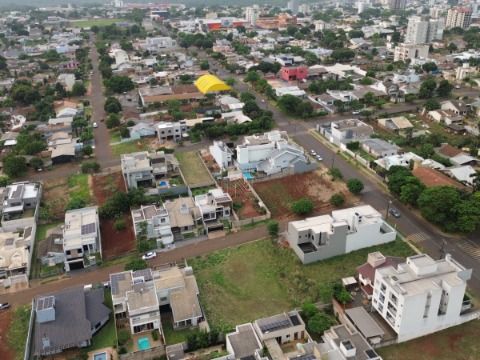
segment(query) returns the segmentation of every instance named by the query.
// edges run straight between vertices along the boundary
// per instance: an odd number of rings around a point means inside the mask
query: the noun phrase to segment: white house
[[[386,321],[397,334],[399,343],[405,341],[433,333],[478,318],[478,312],[467,312],[471,307],[470,301],[465,298],[467,282],[472,277],[472,269],[467,269],[456,261],[448,253],[444,259],[436,260],[425,254],[408,257],[405,263],[400,264],[396,267],[390,266],[381,268],[376,271],[372,303],[373,307]]]
[[[131,211],[134,228],[135,236],[143,235],[150,239],[156,239],[157,245],[159,247],[173,243],[174,240],[170,225],[169,215],[164,206],[149,205],[145,206],[143,205],[138,209],[134,209]]]
[[[304,264],[326,259],[335,256],[344,254],[367,247],[378,245],[390,242],[396,240],[396,231],[387,223],[383,219],[381,214],[370,205],[364,205],[341,210],[332,211],[332,215],[323,215],[302,220],[289,222],[287,232],[287,239],[291,247]]]
[[[69,271],[73,269],[80,269],[88,266],[89,264],[85,262],[85,259],[95,262],[95,254],[101,255],[101,240],[98,211],[97,206],[71,210],[65,212],[65,221],[63,233],[63,247],[65,255],[65,271]]]
[[[214,141],[213,144],[209,148],[210,153],[218,165],[222,170],[229,167],[233,164],[232,151],[228,147],[223,141]]]
[[[376,160],[375,163],[379,166],[387,170],[389,170],[391,166],[398,166],[409,167],[411,163],[416,162],[421,162],[425,159],[411,152],[407,153],[394,155],[384,157]]]

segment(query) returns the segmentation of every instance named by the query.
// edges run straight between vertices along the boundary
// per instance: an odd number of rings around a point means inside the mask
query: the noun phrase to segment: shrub
[[[364,189],[364,184],[358,179],[354,178],[349,180],[348,179],[347,186],[349,190],[352,194],[357,195]]]
[[[93,148],[89,145],[88,145],[83,148],[83,154],[87,156],[91,156],[93,152]]]
[[[339,207],[343,205],[345,201],[343,194],[339,193],[335,193],[337,194],[332,195],[330,199],[330,204],[336,207]]]
[[[82,163],[81,168],[82,173],[87,173],[98,172],[100,169],[100,164],[94,161],[89,161],[87,162]]]
[[[303,316],[307,321],[319,312],[319,309],[312,303],[304,303],[302,306],[302,312]]]
[[[156,341],[159,339],[159,334],[158,330],[154,330],[153,332],[152,330],[151,336],[152,334],[152,338],[155,342]]]
[[[330,328],[334,323],[333,319],[328,315],[322,312],[318,312],[318,313],[314,315],[311,319],[308,320],[307,327],[310,332],[317,334],[321,334],[326,330]]]
[[[309,199],[305,198],[301,198],[293,203],[291,207],[291,209],[295,214],[300,215],[305,215],[311,213],[313,210],[314,206],[313,202]]]
[[[118,340],[118,344],[121,346],[125,345],[129,340],[130,339],[130,335],[129,331],[125,329],[121,329],[120,331],[119,329],[117,336]]]
[[[71,210],[84,208],[87,204],[86,203],[82,198],[74,197],[68,203],[66,207],[66,210]]]
[[[122,231],[126,229],[126,223],[124,219],[122,218],[118,218],[120,219],[115,220],[114,225],[113,225],[115,230],[118,231]]]
[[[149,266],[148,265],[146,261],[142,259],[135,259],[125,264],[125,271],[129,271],[130,270],[135,271],[145,269]]]
[[[343,179],[343,175],[339,169],[337,168],[332,168],[329,170],[329,174],[332,178],[332,180]]]
[[[276,221],[272,220],[268,222],[267,227],[269,235],[273,238],[274,238],[278,237],[279,229],[279,223]]]

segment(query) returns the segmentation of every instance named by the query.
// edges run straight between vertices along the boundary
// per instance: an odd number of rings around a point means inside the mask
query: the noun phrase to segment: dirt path
[[[12,310],[0,312],[0,359],[5,360],[10,360],[14,359],[14,355],[13,351],[9,348],[7,340],[7,332],[11,322],[13,314]]]

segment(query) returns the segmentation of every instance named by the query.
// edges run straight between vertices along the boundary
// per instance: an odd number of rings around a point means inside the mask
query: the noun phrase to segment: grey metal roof
[[[90,322],[92,326],[94,326],[108,317],[111,311],[108,307],[104,305],[104,288],[96,288],[85,292],[86,310],[86,317]]]
[[[345,312],[362,334],[364,336],[368,339],[369,338],[379,336],[384,336],[384,332],[382,329],[363,307],[357,307],[345,310]]]

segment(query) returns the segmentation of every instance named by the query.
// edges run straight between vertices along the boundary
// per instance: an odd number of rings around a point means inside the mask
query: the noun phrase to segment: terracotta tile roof
[[[439,186],[451,186],[455,187],[459,189],[464,189],[465,187],[463,185],[439,171],[428,167],[419,166],[413,169],[412,174],[420,180],[424,185],[428,187]]]
[[[438,151],[441,154],[447,157],[453,157],[461,153],[462,151],[459,149],[450,145],[451,144],[443,144]]]

